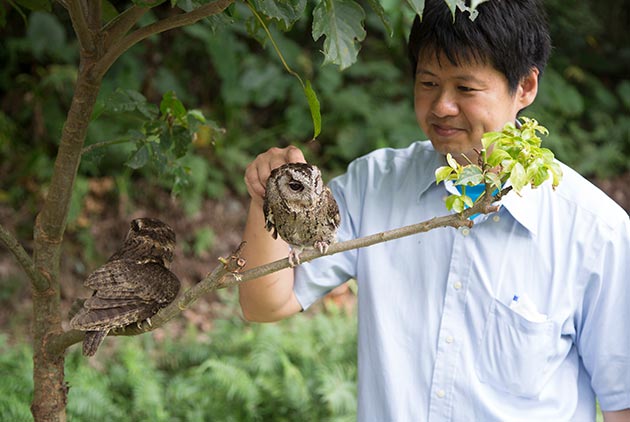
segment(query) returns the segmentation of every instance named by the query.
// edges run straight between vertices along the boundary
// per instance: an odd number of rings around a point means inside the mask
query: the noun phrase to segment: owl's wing
[[[116,260],[107,263],[90,274],[83,285],[95,290],[94,297],[105,300],[136,300],[161,303],[172,301],[177,294],[180,284],[179,279],[170,271],[163,266],[156,263],[148,263],[140,264],[133,260]]]
[[[114,328],[126,326],[130,324],[143,321],[155,314],[159,308],[153,304],[142,303],[141,305],[131,304],[126,306],[97,309],[85,308],[72,318],[70,322],[70,327],[84,331],[92,331],[109,330]]]
[[[326,215],[328,216],[328,223],[336,229],[339,227],[341,220],[338,205],[330,189],[327,186],[324,193],[325,197],[326,197],[325,202],[327,205]]]
[[[107,330],[142,321],[154,315],[158,310],[174,300],[179,290],[180,282],[174,274],[164,267],[155,263],[139,264],[132,260],[120,260],[109,262],[92,273],[85,282],[86,286],[95,289],[93,296],[85,300],[83,308],[71,318],[70,327],[82,330]]]
[[[273,213],[266,196],[263,203],[263,211],[265,219],[265,226],[266,230],[271,232],[273,238],[277,240],[278,233],[275,224]]]

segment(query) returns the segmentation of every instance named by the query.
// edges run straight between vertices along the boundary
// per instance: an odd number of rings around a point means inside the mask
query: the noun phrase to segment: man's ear
[[[537,94],[538,88],[538,80],[539,72],[538,68],[534,67],[530,70],[529,74],[522,78],[518,85],[516,94],[517,100],[521,105],[520,110],[532,104]]]

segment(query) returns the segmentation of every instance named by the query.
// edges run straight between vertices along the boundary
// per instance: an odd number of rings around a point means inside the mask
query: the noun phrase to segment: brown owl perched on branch
[[[274,238],[280,237],[292,246],[289,255],[289,261],[292,266],[300,263],[299,253],[306,247],[313,247],[324,253],[335,240],[336,231],[340,223],[339,209],[330,189],[323,183],[320,170],[316,166],[303,163],[289,163],[274,169],[271,173],[266,185],[266,192],[263,205],[266,229],[271,232]]]
[[[150,318],[175,299],[180,287],[180,281],[169,269],[172,260],[176,237],[174,231],[166,224],[159,220],[150,218],[140,218],[132,221],[126,237],[122,245],[109,259],[106,263],[91,273],[83,284],[94,290],[93,295],[84,302],[83,307],[69,322],[72,328],[86,332],[83,344],[83,355],[93,356],[97,349],[110,330],[127,326],[131,324],[140,324],[145,320],[150,324]]]

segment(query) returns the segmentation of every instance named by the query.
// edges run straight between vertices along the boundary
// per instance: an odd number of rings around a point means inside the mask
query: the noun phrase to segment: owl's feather
[[[86,331],[82,349],[85,356],[93,356],[96,352],[98,348],[108,334],[109,330],[103,331]]]

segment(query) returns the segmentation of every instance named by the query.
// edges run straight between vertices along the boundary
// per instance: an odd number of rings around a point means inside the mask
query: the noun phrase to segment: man
[[[240,296],[244,317],[256,321],[276,321],[304,310],[330,290],[350,278],[358,279],[359,357],[359,421],[595,421],[595,398],[599,400],[606,421],[630,421],[630,222],[626,213],[604,194],[564,165],[564,180],[554,192],[548,183],[519,196],[512,192],[505,196],[497,213],[475,216],[472,230],[441,229],[327,257],[241,285]],[[351,163],[346,173],[329,183],[341,211],[340,242],[407,225],[445,214],[443,198],[455,189],[451,184],[435,184],[434,173],[449,152],[464,165],[467,158],[474,162],[483,132],[498,130],[534,101],[551,46],[543,12],[536,0],[492,0],[481,4],[475,22],[458,10],[455,21],[442,0],[427,0],[422,21],[416,19],[410,35],[409,52],[415,76],[414,96],[417,121],[431,142],[416,142],[403,149],[380,149]],[[271,170],[287,162],[305,161],[299,148],[274,148],[258,156],[247,168],[245,178],[252,201],[244,235],[250,267],[287,257],[289,246],[266,233],[262,209],[265,182]]]

